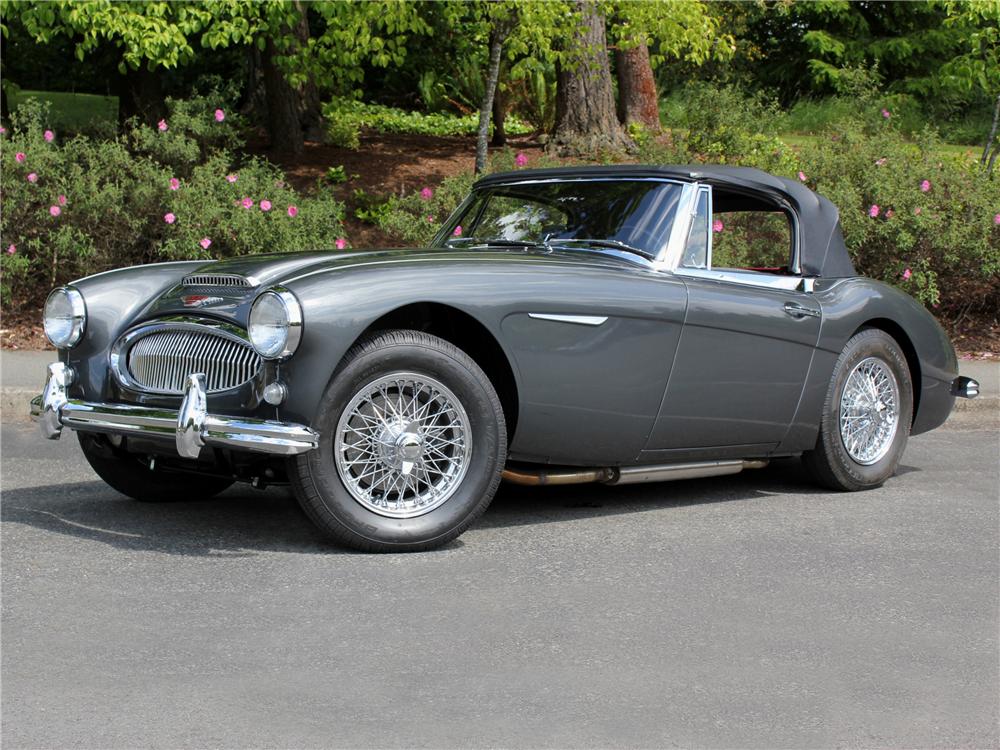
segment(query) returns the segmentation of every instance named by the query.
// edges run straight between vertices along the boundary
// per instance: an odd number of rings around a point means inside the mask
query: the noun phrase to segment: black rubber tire
[[[487,508],[499,485],[507,450],[506,427],[501,403],[488,377],[469,356],[445,340],[415,330],[395,330],[378,333],[351,349],[327,386],[312,426],[320,435],[319,449],[289,459],[288,473],[295,495],[307,515],[333,542],[365,552],[400,552],[423,551],[442,546],[462,534]],[[427,513],[411,518],[390,518],[373,512],[354,499],[341,480],[334,457],[335,432],[343,410],[361,387],[384,374],[402,370],[420,373],[439,379],[456,395],[468,415],[473,444],[469,466],[460,486],[446,502]]]
[[[193,473],[162,471],[152,472],[139,457],[114,449],[104,436],[78,431],[79,443],[89,464],[104,482],[120,493],[141,502],[176,502],[208,499],[222,492],[233,484],[233,480],[222,477]]]
[[[881,329],[862,329],[848,341],[835,366],[824,404],[820,430],[815,448],[803,454],[803,463],[813,478],[822,485],[836,490],[853,491],[877,488],[895,473],[904,452],[911,428],[913,412],[913,387],[909,368],[904,354],[895,339]],[[874,464],[864,465],[855,461],[844,447],[839,428],[841,398],[848,376],[859,362],[869,357],[877,357],[890,368],[899,386],[900,405],[897,430],[890,448],[884,457]]]

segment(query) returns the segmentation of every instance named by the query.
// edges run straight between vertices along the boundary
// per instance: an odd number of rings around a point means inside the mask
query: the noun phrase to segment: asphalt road
[[[833,495],[811,488],[793,460],[735,477],[621,488],[503,488],[482,522],[445,550],[417,555],[367,556],[328,547],[284,492],[232,489],[216,501],[156,506],[130,502],[95,480],[71,436],[47,443],[26,423],[2,426],[2,738],[3,748],[628,746],[763,747],[998,747],[1000,525],[997,430],[941,430],[912,440],[898,476],[877,492]]]

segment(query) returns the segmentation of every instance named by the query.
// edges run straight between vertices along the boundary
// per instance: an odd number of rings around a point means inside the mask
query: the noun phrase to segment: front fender
[[[195,268],[204,265],[205,261],[180,261],[147,265],[109,271],[80,279],[71,283],[83,295],[87,310],[86,332],[83,339],[77,346],[62,353],[61,358],[75,369],[77,378],[73,386],[73,393],[81,389],[91,398],[101,398],[106,396],[109,375],[108,366],[108,352],[118,336],[136,320],[142,317],[164,292],[178,283],[182,277]]]

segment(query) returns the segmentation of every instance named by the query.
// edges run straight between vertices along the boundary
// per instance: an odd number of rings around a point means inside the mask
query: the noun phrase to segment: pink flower
[[[428,223],[433,223],[435,219],[436,218],[432,215],[428,215],[427,214],[426,219]]]
[[[874,204],[869,208],[868,213],[871,218],[874,218],[878,216],[880,212],[880,207],[876,204]]]
[[[214,115],[216,122],[223,122],[225,118],[225,112],[221,109],[216,109]]]
[[[526,155],[522,152],[518,152],[515,158],[515,164],[519,167],[523,167],[528,163],[528,159]]]
[[[431,199],[433,196],[433,190],[429,187],[424,187],[420,192],[421,199],[426,201]]]
[[[168,211],[163,217],[165,222],[169,224],[173,224],[175,222],[176,218],[174,214]]]
[[[162,119],[158,122],[157,127],[160,132],[166,132],[169,128],[165,119]]]
[[[338,250],[342,250],[346,248],[347,242],[346,244],[346,239],[342,238],[338,238],[335,243],[335,245]]]
[[[33,184],[37,182],[38,178],[37,174],[33,172],[28,174],[26,178],[28,182]]]
[[[922,211],[922,207],[918,207],[914,209],[914,214],[918,216],[921,215]]]
[[[890,209],[887,210],[885,215],[886,219],[892,219],[895,214],[894,215],[894,210],[890,208]]]
[[[888,119],[891,118],[891,114],[888,109],[883,108],[881,111],[881,114],[884,119]]]
[[[212,242],[208,237],[203,237],[199,243],[202,248],[207,250],[211,246]]]
[[[265,199],[260,202],[259,206],[261,211],[266,212],[271,211],[272,205],[270,201]]]
[[[287,209],[287,215],[293,218],[298,215],[298,208],[294,205],[289,205]]]
[[[57,197],[57,201],[60,206],[65,206],[67,203],[67,199],[65,195],[61,194]]]
[[[875,161],[876,166],[884,166],[887,162],[887,158],[883,157]]]
[[[45,130],[43,136],[44,140],[47,142],[52,142],[55,137],[54,132],[50,130]]]
[[[462,228],[459,224],[459,226],[456,226],[453,232],[453,236],[454,236],[458,237],[462,235]]]
[[[999,213],[994,216],[994,224],[996,225],[1000,225],[1000,213]]]
[[[178,178],[170,178],[169,183],[170,190],[174,191],[178,190],[180,186],[180,182]]]
[[[253,208],[254,202],[250,197],[244,197],[240,203],[243,208],[248,209]]]
[[[7,132],[5,127],[0,126],[0,135],[4,134]]]
[[[16,245],[12,243],[13,244],[10,244],[6,251],[7,255],[12,255],[16,253],[17,251]]]
[[[238,175],[236,174],[229,174],[226,178],[227,182],[231,183],[229,184],[235,183],[238,179]]]
[[[26,154],[23,152],[17,152],[15,155],[15,159],[17,163],[23,163],[26,159]]]
[[[50,215],[54,217],[58,217],[61,213],[61,208],[57,205],[51,205],[49,211]]]
[[[803,182],[807,182],[807,177],[803,171],[799,171],[798,174],[798,179]]]
[[[921,192],[929,192],[931,189],[931,185],[930,181],[925,179],[920,184],[920,188]]]
[[[911,268],[907,267],[902,274],[902,278],[904,281],[910,279],[912,275]]]
[[[724,228],[724,225],[721,219],[715,219],[713,223],[713,231],[717,233],[722,232]]]

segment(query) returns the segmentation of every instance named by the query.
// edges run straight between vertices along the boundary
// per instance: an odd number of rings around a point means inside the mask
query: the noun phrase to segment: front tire
[[[335,542],[358,550],[375,552],[420,551],[438,547],[456,538],[483,513],[495,494],[506,457],[506,429],[501,403],[488,377],[470,357],[447,341],[418,331],[398,330],[379,333],[351,350],[327,387],[312,426],[320,433],[319,448],[289,460],[289,473],[294,492],[307,515]]]
[[[836,364],[825,401],[819,434],[815,448],[803,455],[803,463],[818,483],[833,489],[855,491],[879,487],[894,474],[904,452],[913,416],[913,386],[905,357],[896,340],[879,329],[863,329],[848,341]]]
[[[174,502],[207,499],[219,494],[233,484],[233,480],[224,477],[178,472],[158,472],[154,474],[139,457],[114,448],[104,436],[85,432],[78,432],[79,443],[89,464],[103,481],[117,491],[133,499],[143,502]]]

